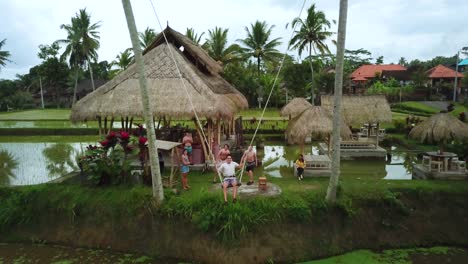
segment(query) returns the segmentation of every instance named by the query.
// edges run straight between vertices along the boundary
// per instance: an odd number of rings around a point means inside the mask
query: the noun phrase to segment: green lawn
[[[401,105],[407,106],[413,108],[422,110],[427,112],[436,113],[440,112],[440,110],[436,108],[428,106],[420,102],[410,101],[406,101],[408,102],[402,102]]]
[[[0,120],[69,120],[70,113],[70,109],[37,109],[35,110],[31,110],[12,112],[6,112],[0,113]]]

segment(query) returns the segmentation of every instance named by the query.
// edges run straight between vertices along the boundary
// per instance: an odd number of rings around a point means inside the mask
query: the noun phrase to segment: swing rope
[[[277,81],[285,60],[287,54],[288,46],[284,52],[283,57],[280,63],[280,66],[276,74],[274,81],[272,85],[267,99],[262,112],[253,136],[250,142],[249,147],[251,147],[257,134],[259,128],[264,116],[267,107],[273,91]],[[300,11],[298,16],[296,17],[300,17],[303,11],[304,7],[306,3],[306,0],[304,0]],[[295,32],[295,29],[297,25],[297,22],[292,29],[292,32],[289,40],[288,43],[290,42]],[[240,182],[242,180],[243,172],[244,172],[244,168],[243,166],[242,171],[240,178]],[[241,159],[241,160],[245,157],[245,152]]]
[[[178,64],[175,58],[171,48],[169,47],[169,43],[161,24],[152,0],[149,0],[151,4],[154,13],[164,38],[172,59],[176,67],[178,75],[184,89],[187,99],[188,99],[197,122],[198,126],[200,129],[203,139],[203,140],[206,144],[208,148],[208,154],[212,159],[213,165],[215,168],[219,178],[220,182],[224,182],[217,168],[216,167],[216,162],[212,153],[211,143],[208,143],[208,140],[203,130],[203,126],[202,126],[198,115],[196,111],[191,98],[189,95],[187,87],[184,81]]]

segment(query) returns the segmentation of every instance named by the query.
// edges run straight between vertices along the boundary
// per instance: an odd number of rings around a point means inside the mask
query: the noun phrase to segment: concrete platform
[[[385,159],[386,157],[387,151],[381,147],[377,146],[377,148],[355,148],[357,149],[349,148],[345,148],[347,149],[342,148],[340,153],[341,159],[342,160],[350,160],[364,158],[368,158]],[[328,145],[325,143],[319,143],[318,147],[319,151],[319,154],[324,155],[328,153]]]
[[[468,178],[468,171],[445,171],[443,172],[431,171],[426,167],[421,164],[416,164],[413,166],[413,170],[412,175],[413,179],[430,179],[451,180],[467,180]]]
[[[280,187],[272,183],[268,182],[267,185],[267,190],[259,190],[258,187],[258,183],[256,180],[255,183],[251,185],[247,185],[244,181],[241,186],[238,187],[238,195],[240,198],[245,197],[258,197],[256,196],[273,197],[278,196],[280,195],[282,191]],[[221,183],[215,183],[217,184],[213,184],[207,189],[211,192],[218,192],[222,195],[222,190]],[[233,188],[228,188],[228,192],[231,196]]]
[[[307,166],[304,170],[304,177],[309,177],[313,178],[318,177],[330,177],[331,173],[331,169],[329,168],[307,168]],[[297,177],[297,167],[294,163],[293,168],[294,166],[294,176]]]

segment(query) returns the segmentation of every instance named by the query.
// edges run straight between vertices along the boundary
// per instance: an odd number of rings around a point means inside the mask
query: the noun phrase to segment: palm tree
[[[76,90],[78,78],[78,70],[86,65],[86,61],[90,72],[93,90],[95,89],[90,59],[97,61],[98,56],[97,51],[100,45],[99,40],[99,33],[97,30],[100,26],[99,22],[91,24],[90,20],[90,16],[86,11],[86,9],[80,9],[78,13],[71,20],[71,24],[63,24],[59,27],[66,30],[67,34],[67,39],[56,41],[59,43],[63,43],[67,45],[65,51],[62,55],[62,57],[69,57],[69,62],[72,67],[75,67],[75,84],[73,100],[73,105],[76,101]]]
[[[4,40],[0,41],[0,66],[2,67],[6,65],[6,62],[12,62],[8,59],[11,55],[9,51],[5,51],[1,50],[3,46],[6,42],[6,39],[2,39]],[[1,67],[0,69],[1,71]]]
[[[209,38],[205,40],[207,41],[202,46],[214,60],[221,62],[225,65],[231,62],[240,60],[240,53],[241,49],[238,44],[233,44],[227,47],[227,37],[228,29],[224,29],[220,27],[216,27],[212,30],[208,30],[209,34]]]
[[[340,173],[340,143],[341,109],[342,91],[343,77],[344,57],[346,33],[348,0],[340,0],[339,22],[338,27],[337,55],[336,58],[336,69],[335,82],[333,124],[332,141],[333,145],[332,158],[332,170],[326,196],[326,200],[329,202],[335,202]]]
[[[144,50],[150,45],[157,35],[155,30],[151,28],[147,27],[144,32],[140,32],[138,33],[140,42],[141,49]]]
[[[247,58],[253,57],[257,59],[257,71],[260,76],[260,68],[262,59],[265,61],[274,61],[280,59],[281,54],[274,48],[281,44],[280,39],[282,38],[276,38],[272,40],[268,40],[270,39],[271,32],[274,27],[274,25],[268,28],[268,24],[264,21],[264,22],[257,21],[249,27],[251,28],[245,27],[245,31],[247,32],[247,38],[236,40],[245,46],[241,48],[244,55]]]
[[[203,32],[199,35],[196,33],[195,32],[193,28],[187,28],[186,31],[185,36],[187,37],[193,42],[199,46],[201,41],[201,39],[204,34],[204,32]]]
[[[139,78],[139,84],[141,93],[143,112],[148,134],[148,144],[151,169],[153,192],[153,196],[157,204],[161,204],[164,199],[164,194],[161,176],[159,167],[159,163],[156,142],[155,127],[154,129],[153,115],[150,110],[149,103],[149,99],[146,78],[144,71],[144,64],[141,49],[140,49],[138,36],[130,0],[122,0],[124,10],[135,56],[136,65]]]
[[[132,48],[127,48],[125,51],[121,52],[120,53],[120,54],[116,56],[116,60],[115,60],[111,63],[118,66],[120,71],[122,71],[128,68],[131,63],[132,63],[134,59],[133,52]]]
[[[311,83],[314,84],[314,71],[312,61],[312,50],[315,53],[320,52],[321,54],[330,53],[330,51],[325,41],[334,33],[328,30],[331,26],[331,22],[327,20],[325,14],[321,11],[316,10],[314,3],[307,11],[307,18],[304,20],[299,17],[294,18],[291,24],[292,27],[300,26],[299,29],[294,31],[294,35],[289,43],[289,47],[298,50],[299,55],[300,57],[302,53],[307,47],[309,56],[311,71]],[[313,84],[311,87],[311,102],[314,106],[315,97]]]

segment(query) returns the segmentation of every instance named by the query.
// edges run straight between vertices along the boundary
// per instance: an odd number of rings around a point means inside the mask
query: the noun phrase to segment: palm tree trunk
[[[78,71],[79,69],[77,65],[75,65],[75,81],[73,93],[72,106],[76,103],[77,99],[76,92],[77,94],[77,89],[78,75]]]
[[[122,0],[122,2],[133,47],[137,70],[139,77],[139,82],[141,93],[144,117],[148,135],[148,142],[151,171],[153,192],[153,196],[158,205],[162,203],[164,199],[163,187],[162,182],[159,165],[159,161],[157,151],[155,131],[152,114],[150,111],[149,99],[147,87],[146,77],[144,74],[144,63],[143,59],[134,17],[131,5],[130,0]]]
[[[260,65],[261,59],[259,55],[257,58],[257,65],[258,73],[258,77],[260,77]]]
[[[91,64],[89,60],[89,57],[87,60],[90,73],[91,82],[92,86],[92,90],[94,91],[95,90],[95,86],[93,77],[93,73]]]
[[[314,86],[314,76],[313,63],[311,54],[312,48],[312,42],[309,42],[309,56],[311,72],[311,104],[314,105],[315,105],[315,101]]]
[[[340,153],[341,109],[342,90],[343,78],[343,72],[344,56],[346,33],[347,12],[348,0],[340,0],[340,5],[337,46],[336,67],[336,72],[334,92],[334,110],[333,123],[332,140],[333,144],[332,157],[332,171],[328,187],[327,189],[326,200],[333,203],[336,201],[336,194],[339,181],[340,171]]]

